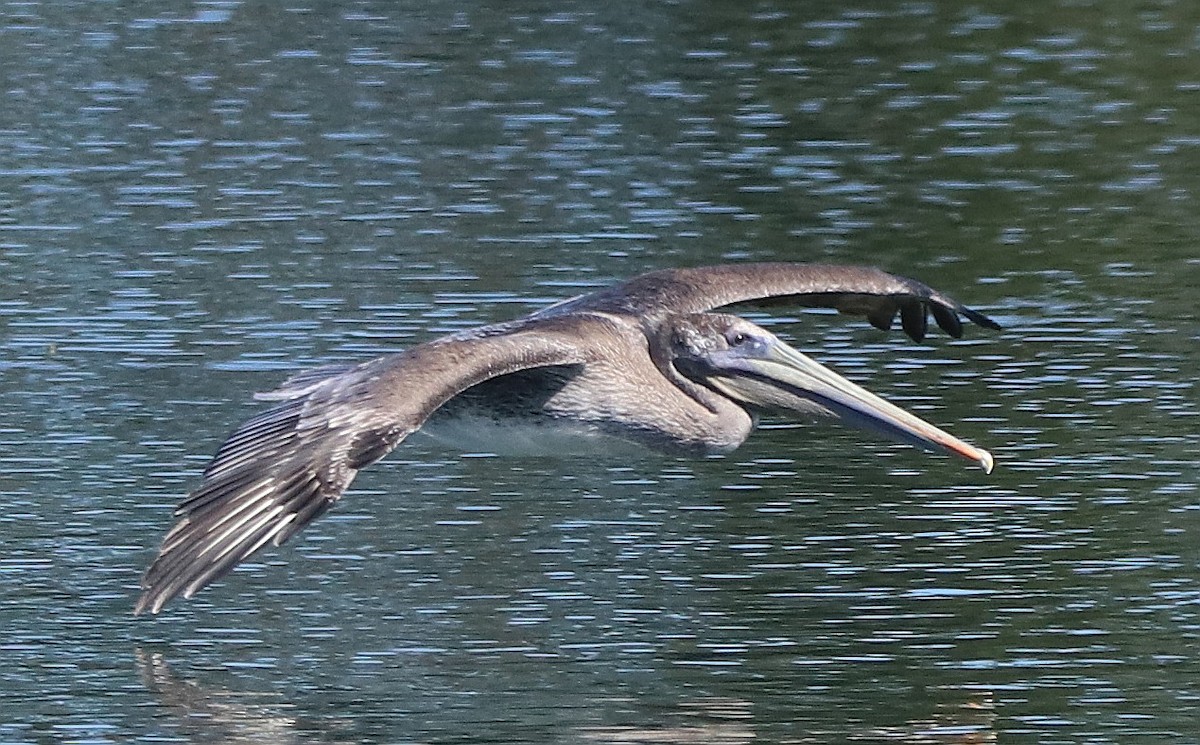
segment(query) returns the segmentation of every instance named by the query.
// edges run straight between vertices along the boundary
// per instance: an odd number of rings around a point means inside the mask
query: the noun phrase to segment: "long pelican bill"
[[[708,361],[713,367],[706,381],[726,394],[761,408],[833,416],[851,425],[870,430],[926,450],[943,451],[978,463],[987,474],[993,470],[994,458],[989,452],[966,443],[932,424],[879,397],[775,338],[771,343],[762,344],[750,354],[738,348],[715,353]]]

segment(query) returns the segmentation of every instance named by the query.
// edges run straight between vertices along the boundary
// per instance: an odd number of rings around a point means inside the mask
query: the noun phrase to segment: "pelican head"
[[[736,316],[714,313],[678,316],[669,324],[673,367],[683,376],[755,412],[834,417],[846,423],[928,450],[942,451],[977,462],[989,474],[994,464],[991,453],[973,446],[868,391],[786,344],[768,330]]]

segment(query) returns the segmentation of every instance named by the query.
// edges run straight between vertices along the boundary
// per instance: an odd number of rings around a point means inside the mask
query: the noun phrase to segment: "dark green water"
[[[0,742],[1200,742],[1200,468],[1200,302],[1200,18],[1190,3],[949,3],[677,2],[636,5],[506,3],[8,3],[0,13],[0,569]],[[288,546],[155,619],[129,615],[139,578],[181,498],[231,427],[256,409],[249,397],[303,366],[371,355],[522,313],[585,288],[655,268],[739,260],[812,260],[867,263],[924,279],[997,317],[1007,330],[916,344],[825,315],[756,317],[830,365],[996,454],[994,474],[830,427],[769,427],[728,459],[615,461],[466,457],[416,438],[360,478],[339,508]]]

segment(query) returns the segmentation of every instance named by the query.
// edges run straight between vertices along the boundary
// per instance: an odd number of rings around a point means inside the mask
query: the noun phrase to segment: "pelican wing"
[[[461,391],[487,379],[529,368],[585,363],[587,354],[577,341],[596,331],[580,326],[611,323],[600,317],[581,315],[483,329],[430,342],[407,351],[355,365],[318,368],[290,379],[280,389],[257,397],[281,402],[244,423],[228,438],[205,471],[202,483],[177,508],[178,521],[165,537],[158,554],[142,580],[143,591],[134,611],[156,613],[175,595],[190,596],[268,544],[280,545],[334,504],[361,469],[381,458],[424,423],[434,410]]]
[[[600,291],[551,306],[535,316],[551,316],[580,311],[596,311],[648,316],[666,312],[696,313],[738,303],[781,304],[832,308],[844,313],[862,316],[879,329],[889,330],[898,314],[904,331],[915,340],[921,340],[926,332],[930,313],[939,326],[956,339],[963,334],[960,316],[989,329],[999,329],[997,322],[917,280],[890,274],[874,267],[779,262],[737,264],[663,270],[644,274]]]

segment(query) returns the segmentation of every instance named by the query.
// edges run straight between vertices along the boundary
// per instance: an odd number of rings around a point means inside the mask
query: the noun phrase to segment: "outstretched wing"
[[[357,365],[320,368],[295,376],[276,391],[258,397],[282,402],[242,424],[222,446],[204,473],[202,484],[177,507],[178,521],[165,537],[158,554],[142,580],[143,591],[134,611],[156,613],[175,595],[191,596],[264,546],[279,545],[324,512],[341,496],[359,470],[384,456],[424,423],[434,410],[466,388],[493,377],[535,367],[586,363],[589,350],[577,342],[596,331],[580,326],[611,323],[601,318],[584,315],[543,320],[449,337]]]
[[[930,313],[939,326],[956,339],[962,335],[960,315],[977,324],[992,329],[1001,328],[995,321],[919,281],[890,274],[874,267],[779,262],[736,264],[662,270],[642,275],[603,290],[559,303],[537,313],[533,317],[550,317],[580,311],[610,312],[646,316],[669,312],[696,313],[738,303],[751,302],[833,308],[841,312],[865,317],[876,327],[887,331],[898,314],[904,331],[915,340],[924,339]]]

